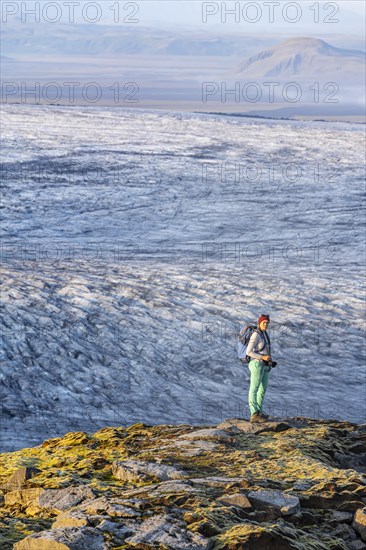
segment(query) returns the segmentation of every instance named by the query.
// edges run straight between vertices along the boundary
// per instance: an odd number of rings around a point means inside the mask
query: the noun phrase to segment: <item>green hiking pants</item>
[[[262,411],[262,406],[265,394],[268,386],[268,382],[269,374],[271,367],[260,360],[252,359],[249,363],[249,367],[251,375],[250,380],[249,397],[248,395],[249,406],[251,414]]]

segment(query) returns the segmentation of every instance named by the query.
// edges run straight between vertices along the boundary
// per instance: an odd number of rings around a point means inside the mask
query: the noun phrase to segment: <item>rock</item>
[[[314,516],[311,512],[304,510],[301,511],[295,514],[291,515],[291,517],[289,520],[294,526],[299,527],[307,526],[316,524],[316,520]]]
[[[341,468],[348,469],[352,469],[358,472],[362,473],[366,473],[366,453],[358,454],[343,454],[335,451],[334,456]]]
[[[349,512],[341,511],[332,511],[332,515],[329,520],[330,522],[335,523],[345,523],[349,524],[351,523],[353,518],[353,514]]]
[[[18,506],[23,509],[32,506],[38,506],[38,499],[40,495],[45,491],[41,488],[34,488],[32,489],[24,489],[10,492],[6,493],[4,498],[5,506],[11,507],[14,506]]]
[[[257,491],[252,491],[247,495],[250,501],[255,505],[259,507],[273,507],[280,510],[283,516],[285,516],[298,513],[300,510],[300,504],[299,499],[295,496],[289,495],[280,491],[276,490],[261,490]]]
[[[118,498],[118,503],[129,507],[134,509],[141,510],[145,509],[146,507],[146,501],[142,499],[132,498],[128,499],[122,498]]]
[[[73,512],[63,513],[58,516],[56,520],[52,525],[52,529],[68,527],[82,527],[90,525],[89,521],[88,516],[79,511],[75,511]]]
[[[353,523],[352,521],[352,526],[355,530],[360,535],[362,540],[366,543],[366,507],[357,510],[354,516]]]
[[[235,486],[243,488],[250,488],[250,483],[247,479],[239,477],[210,476],[203,478],[190,478],[189,480],[192,484],[197,485],[204,485],[212,487],[220,487],[224,488],[228,486],[228,485]]]
[[[258,434],[265,431],[272,431],[279,432],[287,430],[291,428],[289,424],[285,422],[275,422],[271,421],[264,423],[252,423],[248,421],[239,419],[231,419],[223,422],[218,425],[217,428],[225,429],[234,426],[242,432],[250,434]]]
[[[366,543],[359,539],[356,540],[349,543],[349,550],[366,550]]]
[[[88,514],[98,514],[102,513],[112,517],[123,517],[130,518],[139,517],[141,514],[135,510],[133,508],[120,503],[118,499],[112,498],[107,498],[103,496],[99,498],[85,501],[77,508],[80,510]]]
[[[114,461],[112,467],[113,476],[120,481],[129,482],[149,481],[152,478],[157,478],[163,481],[170,479],[180,479],[187,476],[185,473],[171,466],[156,463],[131,460],[127,460],[125,461]]]
[[[251,503],[245,495],[241,493],[233,493],[235,494],[225,495],[216,500],[219,502],[227,506],[236,506],[245,509],[251,509],[252,507]]]
[[[331,536],[334,538],[340,538],[343,540],[347,541],[351,541],[356,540],[357,536],[354,530],[348,525],[344,523],[339,523],[333,531],[332,529]]]
[[[5,494],[5,506],[17,506],[26,510],[27,514],[33,514],[43,508],[57,512],[66,510],[75,506],[85,499],[94,497],[94,493],[89,487],[79,486],[74,487],[69,487],[62,489],[46,489],[38,488],[13,491]]]
[[[138,527],[138,525],[134,523],[129,524],[123,523],[124,524],[113,522],[107,519],[103,519],[97,527],[100,531],[109,533],[118,538],[123,539],[127,536],[132,536]]]
[[[161,482],[151,493],[149,490],[149,494],[156,496],[156,495],[170,493],[182,493],[180,492],[189,493],[194,493],[196,492],[194,488],[186,482],[169,480],[171,481]]]
[[[313,481],[307,480],[303,480],[296,482],[293,486],[293,490],[298,491],[306,491],[312,487],[315,483]]]
[[[305,550],[340,550],[364,548],[364,509],[366,505],[366,475],[351,469],[340,469],[335,453],[345,456],[360,456],[365,453],[366,433],[356,431],[356,426],[345,422],[286,419],[284,432],[277,432],[284,424],[269,422],[257,425],[238,419],[230,419],[218,427],[203,425],[173,425],[153,426],[146,435],[141,427],[128,430],[108,429],[93,435],[77,434],[51,440],[44,446],[0,456],[0,474],[2,482],[14,480],[13,491],[4,491],[5,503],[1,513],[0,548],[9,540],[14,542],[28,535],[25,545],[41,548],[83,548],[86,534],[98,532],[105,540],[92,537],[107,548],[166,549],[210,548],[231,550],[247,548],[279,550],[292,549]],[[36,472],[21,470],[15,476],[8,476],[15,464],[30,464],[29,459],[43,472],[33,479],[28,477]],[[112,463],[117,479],[111,476]]]
[[[153,498],[157,498],[175,494],[179,495],[186,494],[195,494],[197,493],[196,489],[192,487],[192,485],[187,482],[171,480],[166,481],[158,484],[153,484],[142,487],[132,489],[124,492],[123,495],[124,499],[128,499],[138,497],[142,497],[145,502]],[[146,504],[143,506],[146,507]]]
[[[303,550],[329,550],[329,546],[325,543],[323,543],[310,534],[306,534],[306,539],[305,544],[298,543],[298,538],[295,529],[285,524],[281,518],[276,523],[266,524],[255,524],[245,521],[238,525],[232,527],[223,533],[215,537],[214,550],[221,550],[293,550],[297,548]],[[347,548],[345,546],[334,546],[331,547],[338,550]]]
[[[40,495],[38,499],[39,507],[51,510],[55,512],[64,511],[77,505],[85,499],[94,497],[94,493],[91,488],[84,486],[72,486],[62,489],[45,489]]]
[[[125,542],[139,548],[161,548],[175,550],[204,550],[209,548],[209,541],[199,534],[190,531],[186,529],[186,522],[176,520],[168,515],[157,515],[144,521],[133,536],[125,539]]]
[[[363,507],[362,497],[365,495],[365,486],[355,483],[344,483],[332,481],[327,482],[323,482],[313,486],[309,492],[299,494],[301,505],[308,508],[333,509],[351,512],[355,512],[358,508]]]
[[[13,474],[1,488],[5,491],[11,491],[15,490],[20,489],[24,486],[29,479],[31,479],[42,471],[38,469],[33,467],[22,467],[17,469]]]
[[[190,440],[174,441],[174,449],[178,448],[186,456],[192,456],[192,457],[201,455],[207,452],[211,452],[217,449],[218,444],[213,441],[203,440],[198,439],[196,440]]]
[[[221,443],[226,443],[231,444],[235,442],[235,438],[223,430],[214,428],[205,428],[207,429],[202,429],[183,434],[178,436],[178,440],[212,440]]]
[[[54,529],[33,534],[27,537],[14,545],[14,550],[105,550],[104,538],[99,530],[87,527],[78,529],[71,527],[72,528]]]
[[[88,499],[82,502],[77,508],[80,511],[87,514],[97,514],[106,513],[107,508],[109,507],[109,499],[103,496],[98,498]]]
[[[146,497],[151,494],[152,491],[158,487],[160,487],[159,486],[158,482],[154,484],[150,484],[140,487],[135,487],[131,489],[125,490],[123,493],[123,497],[128,500],[135,499],[137,496],[137,500],[142,500],[146,503]]]
[[[136,518],[141,516],[141,513],[140,513],[136,511],[132,508],[113,502],[111,502],[107,509],[107,514],[112,517],[132,518]]]

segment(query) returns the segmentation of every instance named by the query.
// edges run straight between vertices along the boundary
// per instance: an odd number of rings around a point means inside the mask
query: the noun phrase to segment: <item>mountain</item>
[[[162,29],[140,26],[138,28],[118,27],[114,25],[70,24],[60,22],[56,25],[29,23],[25,25],[17,20],[3,25],[1,36],[1,47],[3,55],[18,57],[68,57],[86,56],[97,57],[119,57],[123,55],[145,55],[236,57],[240,60],[244,52],[247,57],[255,56],[258,51],[271,49],[283,37],[289,37],[287,32],[279,38],[278,34],[268,33],[264,35],[249,33],[209,32],[201,29],[189,30],[184,28],[180,30]],[[333,37],[333,41],[340,47],[362,47],[363,42],[358,38],[340,34]]]
[[[350,79],[355,82],[360,82],[364,79],[365,69],[365,52],[357,50],[352,50],[337,48],[320,39],[305,37],[287,39],[268,49],[261,51],[242,62],[239,67],[239,73],[247,78],[267,78],[272,77],[280,79],[288,79],[294,77],[299,79],[328,78],[345,81],[349,84]]]
[[[250,36],[222,34],[213,35],[200,31],[190,32],[183,30],[179,33],[169,30],[156,29],[145,27],[133,28],[117,28],[111,25],[96,26],[85,24],[79,24],[71,25],[60,23],[56,27],[52,25],[27,25],[14,23],[3,27],[1,42],[3,54],[17,56],[55,56],[60,57],[93,56],[110,57],[108,56],[137,55],[197,56],[236,56],[240,58],[244,50],[250,55],[260,48],[268,48],[276,42],[276,38],[269,35],[263,38]]]
[[[95,433],[75,432],[45,441],[37,447],[0,456],[0,509],[2,520],[0,539],[2,550],[79,550],[145,549],[238,550],[244,548],[267,549],[330,550],[363,549],[366,541],[366,460],[365,425],[330,420],[324,421],[299,416],[256,424],[235,417],[214,425],[151,425],[140,422],[126,427],[105,427]]]

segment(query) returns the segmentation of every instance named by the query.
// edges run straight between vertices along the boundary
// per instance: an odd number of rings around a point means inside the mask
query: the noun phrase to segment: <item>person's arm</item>
[[[269,360],[269,356],[267,355],[263,355],[254,351],[258,345],[260,341],[260,337],[258,333],[259,332],[253,332],[249,341],[247,348],[246,354],[250,357],[254,359],[261,360]]]

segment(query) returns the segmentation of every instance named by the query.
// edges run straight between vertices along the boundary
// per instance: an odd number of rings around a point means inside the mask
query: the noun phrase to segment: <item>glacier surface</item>
[[[3,145],[1,332],[1,451],[16,449],[71,430],[94,431],[106,425],[127,425],[135,422],[213,424],[232,416],[247,417],[248,369],[236,359],[236,332],[244,322],[255,322],[261,313],[270,313],[273,354],[279,366],[271,371],[265,410],[278,417],[302,415],[366,422],[366,386],[364,362],[363,288],[365,267],[363,195],[364,185],[364,126],[357,124],[254,119],[203,114],[114,108],[2,105]]]

